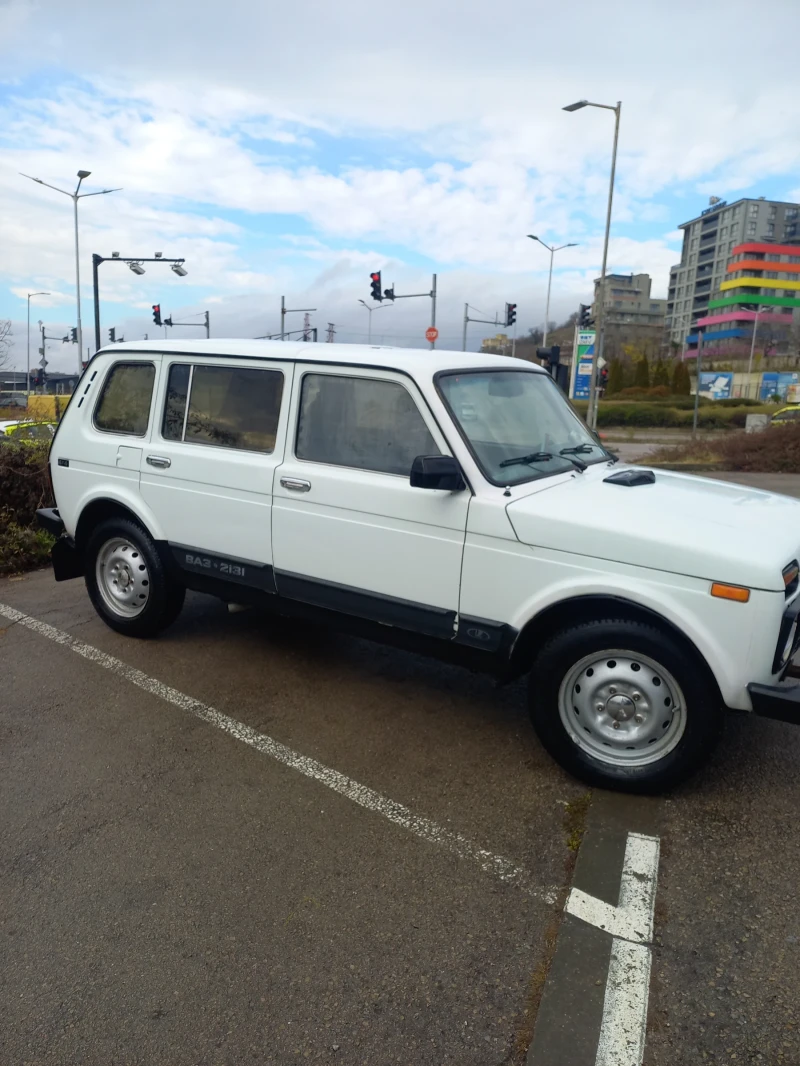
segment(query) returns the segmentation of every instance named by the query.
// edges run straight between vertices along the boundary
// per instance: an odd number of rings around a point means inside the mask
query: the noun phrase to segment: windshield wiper
[[[557,458],[552,453],[546,452],[535,452],[502,461],[498,466],[505,467],[513,465],[528,464],[539,462],[545,462]],[[560,455],[573,465],[573,467],[581,472],[586,471],[587,465],[580,460],[562,452]]]
[[[579,445],[565,448],[560,450],[560,455],[566,455],[587,454],[591,453],[595,447],[601,448],[599,445],[593,445],[585,442]]]

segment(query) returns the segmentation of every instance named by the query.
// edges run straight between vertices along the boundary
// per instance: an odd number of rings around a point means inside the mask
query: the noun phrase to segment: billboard
[[[700,396],[714,400],[731,398],[733,390],[733,372],[700,372]]]
[[[796,394],[800,376],[797,372],[763,372],[761,381],[760,400],[766,401],[775,394],[785,400],[788,394]]]
[[[596,334],[594,330],[576,330],[575,347],[575,355],[573,361],[570,398],[578,400],[588,400],[590,395],[592,369],[594,364]]]

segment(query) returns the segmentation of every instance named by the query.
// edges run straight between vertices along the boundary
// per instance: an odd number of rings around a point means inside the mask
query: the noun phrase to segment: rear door
[[[141,464],[141,495],[158,518],[179,565],[188,570],[273,590],[271,524],[273,471],[282,460],[292,363],[255,364],[231,358],[164,357],[158,412]]]
[[[303,601],[447,639],[453,638],[457,613],[461,567],[470,494],[468,489],[457,493],[410,487],[411,464],[417,455],[449,453],[448,445],[412,380],[391,371],[297,365],[286,454],[276,473],[273,515],[273,546],[278,593]]]

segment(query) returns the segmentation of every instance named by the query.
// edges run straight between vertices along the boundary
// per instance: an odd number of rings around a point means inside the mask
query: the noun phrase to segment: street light
[[[137,262],[129,262],[129,268],[135,275],[140,276],[146,273],[145,269]]]
[[[549,270],[545,319],[542,346],[546,348],[547,344],[549,313],[550,299],[554,253],[565,248],[577,246],[577,242],[573,242],[557,247],[552,247],[548,245],[537,236],[528,234],[529,239],[536,241],[546,248],[550,253],[550,266]]]
[[[30,302],[31,298],[41,295],[47,296],[52,294],[48,292],[27,293],[27,366],[26,389],[26,396],[30,391]]]
[[[172,263],[171,269],[174,273],[180,277],[186,277],[188,272],[178,263]],[[156,258],[162,258],[162,253],[156,253]]]
[[[614,106],[594,103],[584,99],[563,107],[564,111],[573,112],[588,106],[611,110],[615,113],[615,124],[610,177],[607,214],[599,291],[601,295],[597,312],[598,343],[596,347],[596,354],[590,382],[590,394],[587,421],[590,429],[595,430],[597,421],[597,372],[600,360],[603,356],[605,325],[605,291],[604,284],[606,272],[612,208],[621,107],[621,100]]]
[[[753,332],[749,357],[748,368],[747,388],[749,389],[750,382],[750,378],[754,356],[754,350],[756,342],[757,331],[759,315],[769,310],[769,307],[762,307],[756,304]]]
[[[59,192],[70,197],[73,201],[74,207],[75,251],[76,286],[78,352],[79,373],[82,371],[82,333],[80,287],[79,248],[78,209],[78,200],[85,197],[108,194],[122,189],[105,189],[91,193],[79,193],[82,181],[90,176],[90,172],[86,170],[80,170],[76,173],[79,180],[74,193],[51,185],[38,178],[19,172],[21,176]]]
[[[359,303],[365,307],[369,313],[368,338],[368,344],[371,343],[371,316],[374,311],[385,309],[390,305],[386,304],[380,304],[374,307],[370,307],[363,299],[359,299]]]

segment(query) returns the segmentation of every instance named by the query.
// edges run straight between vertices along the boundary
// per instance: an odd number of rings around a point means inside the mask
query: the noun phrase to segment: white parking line
[[[584,921],[614,935],[605,994],[602,1023],[595,1066],[641,1066],[645,1044],[651,962],[651,948],[660,846],[659,838],[630,832],[627,838],[618,903],[615,907],[578,889],[572,889],[565,910]]]
[[[270,737],[163,683],[63,631],[1,603],[0,614],[14,623],[19,624],[101,666],[155,696],[195,716],[264,754],[310,778],[426,841],[474,863],[483,871],[525,890],[528,894],[551,904],[555,901],[555,891],[536,887],[531,873],[508,859],[483,848],[467,838],[446,828],[319,762],[296,752]]]

